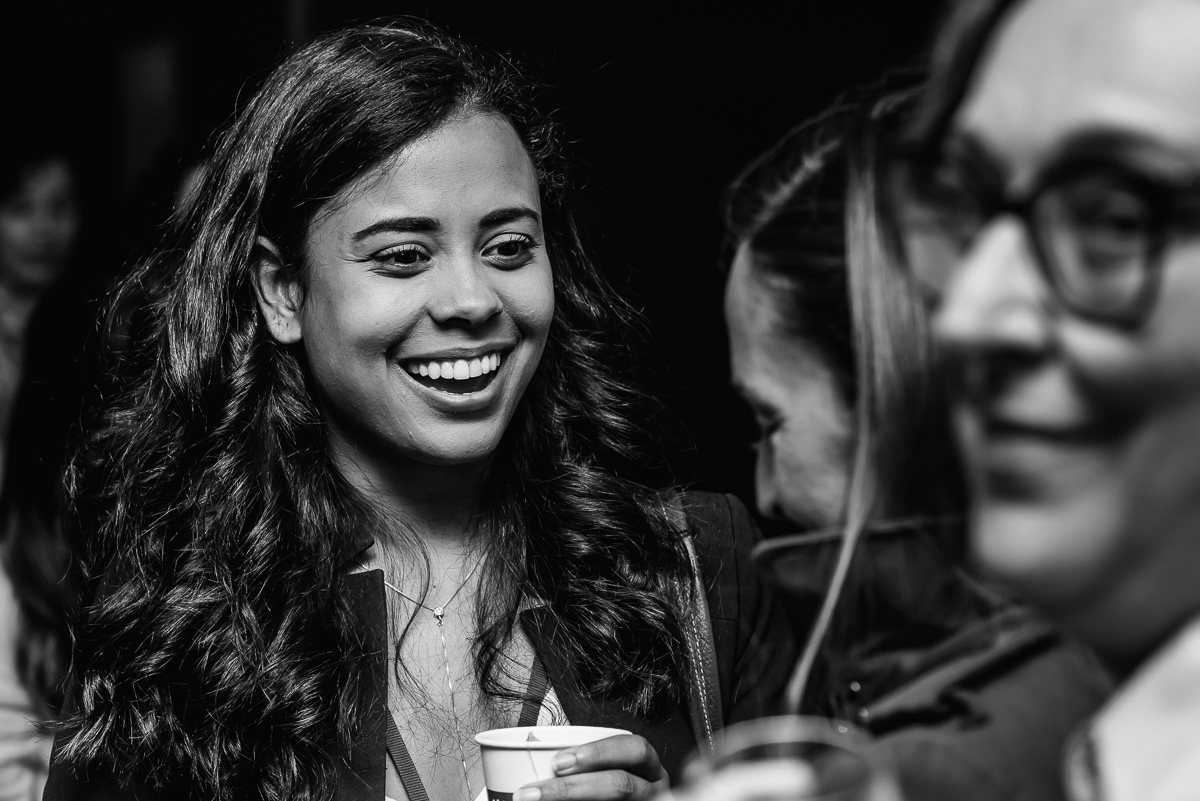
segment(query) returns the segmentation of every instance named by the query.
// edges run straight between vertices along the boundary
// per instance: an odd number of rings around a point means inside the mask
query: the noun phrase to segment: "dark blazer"
[[[903,686],[858,708],[856,719],[879,735],[873,749],[876,755],[894,767],[905,797],[925,801],[1066,801],[1061,755],[1072,732],[1095,713],[1112,689],[1112,678],[1086,648],[1065,636],[1030,611],[1015,607],[966,629],[935,650],[946,653],[946,660],[930,659],[931,665]]]
[[[754,574],[749,552],[760,536],[744,505],[733,496],[691,492],[683,497],[706,585],[726,721],[733,722],[774,712],[796,656],[790,628],[782,611]],[[542,661],[566,715],[573,724],[620,727],[645,737],[655,748],[670,776],[677,780],[683,762],[696,745],[685,705],[653,719],[631,715],[620,703],[591,696],[580,691],[572,666],[561,657],[566,651],[556,645],[557,632],[544,608],[524,611],[521,622]],[[386,698],[380,691],[365,723],[363,737],[351,753],[350,768],[340,779],[338,801],[380,801],[384,798]],[[133,782],[123,786],[112,777],[96,777],[84,782],[53,759],[43,801],[183,800],[178,790],[160,793]],[[349,590],[362,612],[364,625],[374,632],[380,644],[373,668],[376,688],[387,687],[386,606],[382,571],[375,570],[349,576]]]

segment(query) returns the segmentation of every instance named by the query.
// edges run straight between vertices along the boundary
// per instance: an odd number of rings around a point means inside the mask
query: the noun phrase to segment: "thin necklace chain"
[[[482,561],[482,556],[472,568],[459,586],[446,601],[436,607],[431,607],[405,593],[397,587],[386,581],[383,582],[385,586],[407,600],[430,612],[435,616],[443,650],[446,677],[450,700],[455,733],[455,739],[459,750],[468,799],[473,798],[461,729],[457,713],[453,683],[445,634],[444,619],[445,611],[471,579]]]

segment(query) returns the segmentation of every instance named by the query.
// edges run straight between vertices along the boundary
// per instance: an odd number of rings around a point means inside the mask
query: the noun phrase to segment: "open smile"
[[[499,350],[468,359],[464,358],[437,360],[405,360],[401,365],[418,383],[435,390],[449,394],[458,395],[470,394],[483,391],[496,379],[503,362],[502,355]]]

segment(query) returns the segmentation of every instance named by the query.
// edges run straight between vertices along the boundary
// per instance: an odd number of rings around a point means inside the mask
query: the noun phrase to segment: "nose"
[[[58,209],[37,208],[33,214],[31,226],[35,236],[42,240],[61,240],[70,236],[71,225],[73,221],[72,215],[66,211]]]
[[[1002,218],[982,230],[969,250],[962,256],[944,293],[933,323],[934,334],[943,352],[950,356],[998,363],[1033,359],[1043,353],[1051,339],[1049,308],[1047,301],[1050,291],[1037,267],[1035,254],[1023,225],[1016,219]]]
[[[780,490],[772,463],[772,456],[768,445],[763,444],[759,446],[755,470],[755,486],[756,504],[759,512],[764,518],[779,520],[783,518]]]
[[[493,283],[496,278],[496,270],[470,256],[451,259],[446,270],[440,271],[439,282],[430,306],[430,313],[434,320],[444,325],[467,327],[477,327],[499,314],[503,307],[503,302]]]

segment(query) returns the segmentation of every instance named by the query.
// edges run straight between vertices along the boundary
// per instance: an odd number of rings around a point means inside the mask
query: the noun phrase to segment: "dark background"
[[[887,68],[912,63],[925,49],[940,3],[935,0],[795,0],[790,4],[743,2],[700,10],[683,4],[467,3],[408,3],[373,0],[270,0],[253,4],[222,1],[161,4],[92,3],[75,7],[52,3],[4,11],[4,127],[35,118],[64,127],[79,144],[89,174],[88,269],[107,275],[118,271],[154,200],[166,191],[161,177],[198,147],[291,46],[327,29],[397,13],[421,15],[513,55],[547,85],[547,101],[567,130],[581,181],[581,219],[599,263],[646,313],[651,339],[643,372],[648,388],[662,396],[686,433],[682,445],[667,448],[678,479],[753,499],[750,419],[731,392],[721,309],[722,289],[720,199],[723,188],[753,156],[850,86],[875,79]]]

